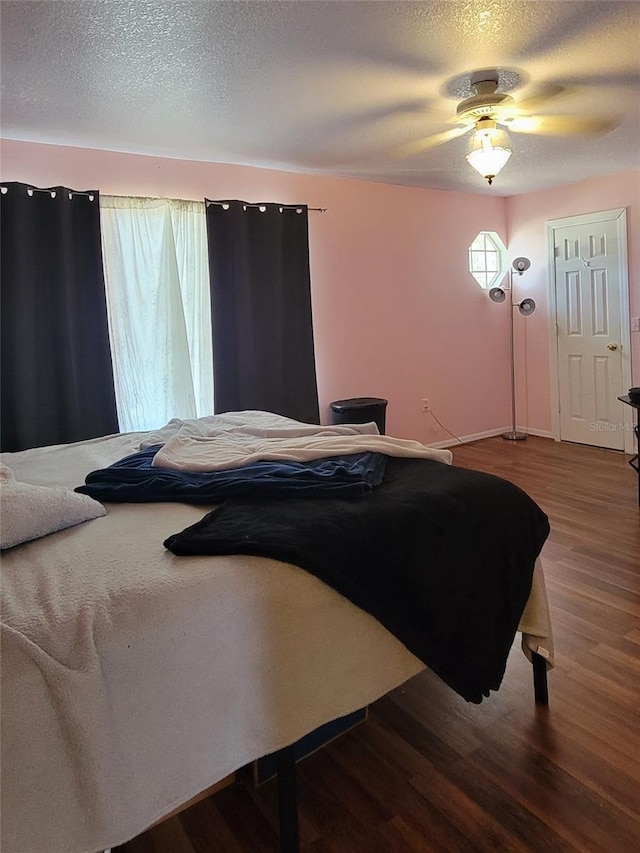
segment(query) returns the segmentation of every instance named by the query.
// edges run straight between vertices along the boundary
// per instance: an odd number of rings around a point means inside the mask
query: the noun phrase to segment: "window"
[[[484,289],[489,289],[495,286],[506,274],[508,266],[506,262],[506,248],[496,232],[480,231],[469,248],[469,269],[478,284]]]
[[[155,430],[174,417],[186,419],[213,414],[213,367],[205,202],[100,196],[102,235],[109,324],[119,425],[122,431]]]

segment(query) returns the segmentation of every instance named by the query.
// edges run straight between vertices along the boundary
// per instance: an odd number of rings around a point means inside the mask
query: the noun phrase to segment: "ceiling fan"
[[[537,92],[523,99],[517,100],[504,91],[499,91],[502,82],[509,81],[509,73],[516,85],[522,81],[517,72],[506,72],[493,69],[486,69],[466,74],[454,81],[473,93],[458,104],[455,117],[449,121],[457,126],[431,135],[403,146],[400,152],[407,156],[417,154],[461,136],[473,130],[466,159],[490,184],[512,154],[508,135],[503,128],[519,133],[563,136],[586,135],[602,132],[613,127],[613,121],[599,116],[534,115],[530,111],[564,91],[562,87],[554,84],[546,84],[540,87]]]

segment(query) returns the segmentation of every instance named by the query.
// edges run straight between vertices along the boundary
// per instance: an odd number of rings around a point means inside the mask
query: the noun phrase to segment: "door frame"
[[[556,290],[555,273],[555,246],[554,233],[556,229],[571,226],[579,226],[593,222],[608,221],[616,221],[618,239],[621,337],[622,373],[624,389],[631,387],[631,343],[630,320],[630,300],[628,272],[627,219],[626,207],[553,219],[546,221],[548,264],[547,289],[548,306],[549,352],[550,375],[551,429],[552,436],[556,441],[560,441],[560,410]],[[633,454],[633,429],[623,429],[624,453]]]

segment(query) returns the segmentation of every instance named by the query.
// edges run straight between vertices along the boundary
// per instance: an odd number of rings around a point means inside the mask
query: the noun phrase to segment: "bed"
[[[240,767],[289,745],[321,725],[367,705],[421,671],[425,664],[375,619],[305,569],[260,555],[177,556],[162,545],[169,537],[201,521],[202,505],[167,502],[107,504],[107,514],[2,552],[2,853],[90,853],[122,844]],[[19,482],[72,489],[83,483],[87,474],[136,452],[151,437],[140,432],[1,455]],[[542,566],[537,559],[528,603],[520,619],[524,650],[552,660],[553,648]]]

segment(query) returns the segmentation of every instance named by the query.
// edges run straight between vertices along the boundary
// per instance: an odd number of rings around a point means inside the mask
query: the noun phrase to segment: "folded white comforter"
[[[450,451],[430,448],[417,441],[381,436],[375,423],[322,426],[301,424],[271,415],[261,418],[265,413],[241,413],[255,416],[243,425],[235,423],[232,415],[215,416],[194,421],[175,421],[143,441],[142,448],[159,442],[163,445],[153,459],[152,466],[192,472],[210,472],[227,470],[262,461],[287,461],[306,462],[329,457],[355,454],[370,451],[390,456],[434,459],[447,464],[451,464],[452,456]]]

